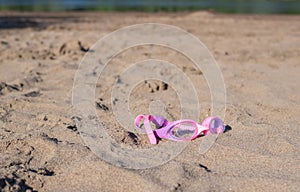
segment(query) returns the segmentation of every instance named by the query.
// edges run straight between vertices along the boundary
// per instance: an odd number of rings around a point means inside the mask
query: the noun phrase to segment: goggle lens
[[[222,133],[224,130],[224,126],[223,122],[219,119],[212,119],[209,125],[210,132],[215,134],[220,133]]]
[[[185,122],[175,125],[174,127],[171,131],[171,135],[174,137],[181,139],[190,139],[194,136],[197,129],[197,126],[195,124],[186,122]]]

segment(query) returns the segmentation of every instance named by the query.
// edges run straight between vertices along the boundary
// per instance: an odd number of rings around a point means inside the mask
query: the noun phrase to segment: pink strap
[[[151,116],[150,115],[146,115],[145,118],[144,124],[145,126],[146,132],[150,141],[151,144],[157,144],[157,141],[156,136],[155,136],[150,124],[149,118],[150,120]]]
[[[135,122],[135,126],[141,130],[146,132],[150,141],[151,144],[157,144],[157,140],[155,135],[151,127],[150,122],[149,120],[152,119],[151,115],[140,115],[136,117]],[[142,119],[144,119],[144,123],[145,129],[141,129],[139,125],[139,124]]]
[[[137,128],[143,131],[144,131],[144,130],[140,128],[139,124],[141,120],[146,116],[142,115],[138,115],[135,120],[135,123],[134,123],[136,127]]]

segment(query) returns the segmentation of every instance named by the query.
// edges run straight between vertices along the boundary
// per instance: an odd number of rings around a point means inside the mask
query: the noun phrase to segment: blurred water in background
[[[213,10],[218,12],[233,13],[243,13],[266,14],[300,14],[300,0],[110,0],[112,1],[106,0],[0,0],[0,10],[36,11],[66,11],[79,10],[86,11],[84,10],[123,11],[145,11],[149,12],[166,11],[170,11],[172,12],[177,11],[200,10]]]

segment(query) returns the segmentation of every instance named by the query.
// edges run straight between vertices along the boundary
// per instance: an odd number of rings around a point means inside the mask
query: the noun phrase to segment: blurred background
[[[300,0],[109,0],[111,1],[105,0],[0,0],[0,10],[5,11],[9,10],[20,11],[134,11],[157,12],[167,11],[168,12],[184,11],[203,10],[208,10],[225,13],[236,13],[259,14],[300,14]]]

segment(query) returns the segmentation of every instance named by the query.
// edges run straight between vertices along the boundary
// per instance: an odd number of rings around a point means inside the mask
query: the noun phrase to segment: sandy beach
[[[77,12],[39,13],[0,12],[0,191],[171,191],[300,191],[300,88],[300,16],[274,15],[231,15],[206,12],[158,13]],[[75,122],[72,106],[72,92],[74,76],[83,57],[96,41],[105,35],[123,27],[140,23],[161,23],[177,26],[193,34],[203,42],[214,56],[221,70],[226,88],[226,110],[224,122],[232,128],[220,135],[211,149],[202,155],[197,152],[202,138],[191,141],[182,153],[167,163],[153,168],[136,170],[117,167],[106,162],[93,153],[81,137]],[[141,134],[132,135],[122,128],[113,117],[110,92],[116,77],[130,64],[147,59],[162,59],[175,64],[190,77],[196,86],[201,108],[199,122],[210,114],[210,92],[202,72],[196,69],[187,58],[173,50],[148,45],[132,48],[116,56],[102,74],[97,83],[95,103],[95,109],[106,125],[109,134],[118,144],[133,148],[144,148],[151,147],[145,135]],[[180,117],[178,102],[173,89],[158,81],[145,81],[132,91],[130,106],[134,115],[146,112],[150,101],[159,98],[168,107],[169,113],[165,116],[172,121]]]

